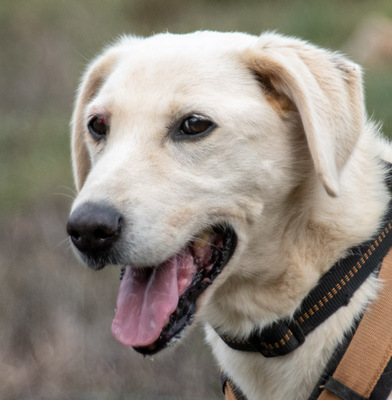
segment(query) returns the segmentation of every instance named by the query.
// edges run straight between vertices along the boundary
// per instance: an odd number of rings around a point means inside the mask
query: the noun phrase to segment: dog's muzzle
[[[126,228],[125,218],[112,206],[104,203],[87,202],[75,208],[68,219],[67,230],[71,240],[82,258],[91,268],[98,270],[109,264],[122,265],[122,281],[117,299],[116,313],[112,326],[113,335],[125,345],[134,347],[138,352],[145,354],[154,354],[175,341],[181,336],[186,327],[191,324],[197,308],[197,300],[221,272],[233,255],[237,242],[237,237],[233,228],[227,224],[208,226],[188,238],[184,238],[184,243],[172,254],[156,264],[142,266],[134,265],[128,260],[121,260],[121,249],[124,245],[122,238]]]

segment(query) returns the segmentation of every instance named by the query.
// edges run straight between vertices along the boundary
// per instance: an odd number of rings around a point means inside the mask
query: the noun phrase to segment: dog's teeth
[[[204,230],[196,239],[194,242],[194,246],[197,248],[205,247],[209,242],[209,240],[211,236],[211,231],[209,230]]]

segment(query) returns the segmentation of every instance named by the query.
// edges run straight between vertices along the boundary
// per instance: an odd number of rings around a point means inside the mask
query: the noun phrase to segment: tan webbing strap
[[[392,355],[392,248],[384,259],[379,276],[383,286],[376,301],[371,304],[366,311],[350,344],[335,372],[333,378],[342,383],[363,397],[368,399]],[[339,400],[340,398],[327,390],[324,390],[317,400]]]
[[[224,393],[225,391],[225,399],[228,400],[237,400],[237,397],[234,391],[234,388],[230,380],[227,380],[225,384],[225,388]]]

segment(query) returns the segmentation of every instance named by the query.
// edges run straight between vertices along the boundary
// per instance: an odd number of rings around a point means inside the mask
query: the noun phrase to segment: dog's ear
[[[75,104],[71,126],[72,130],[72,139],[71,144],[74,179],[77,190],[81,189],[85,181],[91,167],[90,156],[86,144],[86,133],[87,127],[85,121],[85,113],[86,105],[93,99],[112,70],[118,57],[117,52],[113,51],[109,51],[93,61],[82,79],[78,92]]]
[[[328,194],[335,197],[339,195],[340,186],[339,181],[341,171],[355,146],[364,123],[365,115],[362,87],[362,79],[360,67],[337,54],[326,51],[296,39],[282,37],[275,34],[260,36],[257,46],[246,52],[246,64],[257,76],[265,90],[267,100],[273,101],[275,107],[281,107],[283,112],[289,108],[296,108],[300,116],[315,170]]]

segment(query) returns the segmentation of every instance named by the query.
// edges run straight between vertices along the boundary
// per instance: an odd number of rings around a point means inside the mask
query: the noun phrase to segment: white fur
[[[385,171],[380,158],[391,159],[392,149],[379,136],[376,127],[367,120],[364,109],[360,68],[340,55],[323,50],[302,41],[270,33],[258,37],[234,33],[199,32],[188,35],[159,35],[145,39],[125,37],[94,61],[84,77],[77,100],[73,122],[73,159],[76,185],[80,191],[73,208],[86,201],[109,201],[121,210],[127,221],[123,239],[129,264],[149,265],[161,262],[182,248],[187,241],[212,223],[230,222],[238,236],[238,246],[230,262],[199,302],[199,316],[206,324],[207,338],[219,363],[250,400],[307,399],[335,348],[356,317],[375,296],[378,286],[375,278],[370,278],[357,292],[347,307],[342,308],[309,336],[303,346],[291,354],[273,359],[232,350],[221,341],[212,327],[234,336],[245,337],[256,327],[261,328],[279,318],[290,316],[323,273],[351,247],[371,237],[377,229],[389,201],[389,195],[384,183]],[[169,128],[186,115],[195,112],[205,114],[219,126],[207,137],[196,142],[175,141]],[[110,133],[105,144],[94,144],[86,129],[89,116],[103,113],[110,118]]]

